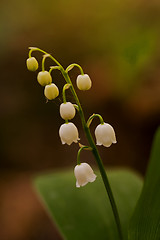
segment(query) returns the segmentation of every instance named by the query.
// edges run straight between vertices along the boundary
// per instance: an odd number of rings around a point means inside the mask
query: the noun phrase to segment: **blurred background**
[[[72,170],[76,163],[77,145],[73,144],[69,147],[61,144],[58,134],[58,130],[63,121],[59,115],[59,105],[62,100],[62,96],[52,102],[46,103],[43,93],[43,89],[37,82],[36,77],[37,73],[29,72],[26,68],[25,62],[28,57],[28,47],[32,46],[41,48],[50,53],[60,61],[64,67],[74,62],[80,64],[93,81],[93,88],[87,92],[81,92],[77,90],[87,119],[92,113],[100,113],[106,122],[110,123],[115,129],[118,143],[107,149],[103,147],[99,148],[100,153],[107,167],[125,167],[130,168],[144,175],[148,163],[153,136],[160,122],[160,6],[160,2],[156,0],[126,0],[122,1],[114,0],[83,0],[79,1],[67,0],[37,0],[33,1],[29,0],[1,0],[0,5],[0,73],[1,79],[0,94],[1,98],[0,105],[0,217],[0,240],[61,240],[56,228],[51,222],[36,195],[32,186],[32,179],[36,174],[68,168]],[[62,89],[64,81],[59,71],[54,71],[52,76],[55,83]],[[78,114],[74,120],[79,130],[82,144],[86,144],[86,140],[82,131]],[[81,155],[83,161],[89,162],[94,166],[94,160],[90,153],[86,152]],[[79,71],[75,68],[69,73],[74,84]],[[94,120],[91,126],[91,131],[93,132],[99,120]],[[43,56],[39,53],[33,54],[40,62]],[[46,64],[46,70],[53,64],[48,58]],[[66,99],[73,101],[72,97],[68,90]]]

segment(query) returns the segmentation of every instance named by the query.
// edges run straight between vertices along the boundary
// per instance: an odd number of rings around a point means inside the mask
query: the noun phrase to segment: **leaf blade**
[[[160,127],[157,132],[154,140],[153,147],[151,152],[151,156],[143,188],[140,198],[138,202],[134,213],[132,217],[129,229],[129,240],[135,239],[138,240],[159,240],[160,238],[160,209],[159,205],[160,201],[160,187],[159,189],[160,183]]]
[[[63,238],[70,240],[74,239],[78,240],[83,239],[104,239],[112,240],[118,239],[117,231],[111,207],[102,182],[99,175],[97,179],[94,183],[88,184],[84,187],[79,189],[75,188],[75,180],[71,171],[50,174],[45,176],[41,176],[35,179],[35,185],[48,210],[49,213],[57,224]],[[124,170],[117,170],[109,172],[109,178],[119,210],[120,216],[122,218],[123,226],[123,230],[126,240],[127,238],[127,231],[129,219],[131,216],[142,187],[142,181],[131,172]],[[129,200],[131,196],[132,201]]]

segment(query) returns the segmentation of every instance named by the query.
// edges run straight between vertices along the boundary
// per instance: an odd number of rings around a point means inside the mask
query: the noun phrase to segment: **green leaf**
[[[75,179],[71,171],[60,172],[38,177],[35,180],[35,185],[50,215],[56,223],[63,238],[69,240],[78,240],[87,239],[98,240],[96,239],[118,240],[118,236],[116,227],[109,201],[100,176],[99,175],[94,183],[90,183],[81,188],[75,188]],[[116,170],[108,172],[109,178],[117,204],[122,224],[125,239],[127,239],[127,232],[129,220],[132,214],[142,187],[142,180],[136,175],[133,172],[125,170]]]
[[[131,221],[129,229],[129,240],[144,240],[160,240],[160,128],[159,128],[156,134],[152,149],[150,162],[148,168],[145,180],[143,189],[139,200],[136,209],[132,218]]]

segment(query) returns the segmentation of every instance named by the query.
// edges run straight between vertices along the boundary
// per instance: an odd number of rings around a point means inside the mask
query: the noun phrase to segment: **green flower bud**
[[[59,91],[57,86],[53,83],[49,84],[51,85],[46,85],[44,91],[44,95],[45,95],[47,99],[51,100],[55,99],[59,94]]]
[[[47,71],[42,71],[38,73],[37,78],[38,81],[40,85],[44,86],[50,84],[52,82],[52,78],[49,72]]]
[[[38,63],[35,57],[29,57],[26,61],[27,67],[29,71],[36,71],[38,68]]]

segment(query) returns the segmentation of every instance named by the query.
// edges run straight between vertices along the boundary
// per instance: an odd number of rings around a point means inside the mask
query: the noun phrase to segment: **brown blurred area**
[[[108,1],[89,0],[75,1],[71,0],[67,1],[62,0],[58,1],[38,1],[2,0],[0,4],[0,67],[1,79],[0,94],[1,98],[0,105],[0,181],[0,240],[57,240],[61,239],[55,226],[51,222],[37,196],[32,185],[32,180],[35,175],[46,171],[56,171],[65,167],[73,169],[76,163],[76,155],[78,147],[74,143],[70,147],[62,146],[58,134],[58,129],[63,122],[59,115],[59,105],[62,100],[62,96],[52,102],[46,103],[43,93],[43,88],[39,86],[36,80],[36,73],[27,72],[25,62],[28,56],[28,46],[36,46],[51,53],[66,67],[70,64],[76,62],[82,66],[85,73],[89,74],[93,82],[93,88],[87,92],[81,92],[77,90],[79,96],[87,118],[93,113],[100,113],[106,122],[110,123],[115,128],[118,143],[110,148],[98,148],[106,166],[107,167],[121,166],[130,168],[144,174],[146,170],[154,134],[160,122],[160,49],[159,45],[160,39],[160,4],[159,0],[147,1],[142,0]],[[62,89],[64,82],[60,73],[56,70],[53,74],[53,81]],[[81,138],[81,143],[86,144],[78,114],[74,120],[79,130]],[[79,69],[73,69],[69,74],[74,83]],[[82,153],[83,161],[95,161],[86,153]],[[91,131],[93,132],[99,120],[95,120],[91,126]],[[34,54],[40,62],[42,56],[39,52]],[[50,60],[46,60],[46,68],[53,64]],[[68,91],[67,100],[74,100]]]

